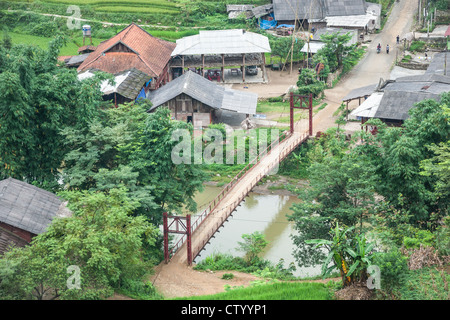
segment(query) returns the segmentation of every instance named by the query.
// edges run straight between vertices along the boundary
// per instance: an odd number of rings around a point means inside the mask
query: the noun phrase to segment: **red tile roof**
[[[160,76],[169,61],[176,44],[156,38],[137,25],[133,23],[108,40],[101,42],[95,51],[89,54],[85,61],[78,67],[78,72],[90,69],[97,69],[114,74],[133,68],[135,68],[153,77]],[[120,43],[128,48],[133,52],[113,52],[109,50]]]
[[[446,36],[444,37],[450,36],[450,25],[449,25],[446,31],[444,36]]]

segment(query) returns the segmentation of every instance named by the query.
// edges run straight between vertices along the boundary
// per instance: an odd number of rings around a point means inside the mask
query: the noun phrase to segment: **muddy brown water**
[[[297,197],[284,195],[272,194],[260,194],[251,192],[244,200],[233,214],[216,233],[209,243],[193,262],[198,263],[207,257],[219,253],[230,254],[234,256],[243,256],[243,253],[237,250],[242,239],[242,234],[250,234],[256,231],[262,232],[269,243],[260,257],[266,259],[275,264],[284,259],[284,267],[288,267],[291,262],[295,263],[297,269],[294,275],[302,277],[320,275],[320,266],[308,268],[299,268],[297,265],[293,256],[294,246],[290,235],[295,233],[292,222],[288,221],[287,215],[292,214],[291,206],[300,200]],[[204,191],[197,194],[195,199],[198,205],[198,213],[202,212],[207,205],[216,195],[220,193],[221,188],[212,186],[205,186]],[[191,219],[195,221],[195,216]]]

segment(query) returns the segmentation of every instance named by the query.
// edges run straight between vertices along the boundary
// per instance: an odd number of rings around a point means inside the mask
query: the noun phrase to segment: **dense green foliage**
[[[162,220],[162,212],[167,211],[179,211],[184,206],[191,211],[195,211],[196,207],[193,197],[196,191],[201,189],[205,176],[198,165],[181,163],[177,165],[172,162],[171,153],[177,142],[172,139],[172,133],[178,129],[184,129],[192,134],[192,125],[183,122],[171,121],[169,110],[164,108],[158,108],[154,113],[146,113],[150,106],[145,102],[139,104],[122,105],[117,108],[109,108],[101,111],[101,116],[90,122],[88,126],[80,128],[69,127],[62,130],[66,143],[70,150],[64,159],[64,173],[63,178],[67,188],[71,190],[84,189],[107,191],[118,186],[126,186],[130,197],[140,203],[136,213],[144,215],[154,223],[159,224]]]
[[[408,270],[408,258],[402,250],[417,250],[426,247],[436,251],[440,257],[448,256],[449,233],[448,224],[449,187],[448,172],[448,143],[450,136],[450,125],[448,118],[449,93],[444,93],[439,101],[427,100],[418,103],[410,111],[410,116],[401,127],[389,127],[378,120],[368,122],[377,128],[376,134],[362,132],[348,141],[338,130],[333,129],[311,142],[303,159],[298,160],[307,167],[308,187],[296,191],[303,201],[293,206],[293,213],[290,218],[299,232],[291,237],[296,245],[295,256],[299,266],[310,266],[323,263],[325,276],[335,268],[340,269],[342,276],[347,276],[358,270],[363,271],[369,265],[376,265],[381,268],[383,292],[388,296],[409,299],[405,287],[417,280],[407,281],[408,276],[416,279],[414,273]],[[329,230],[336,230],[338,225],[351,230],[343,239],[337,239]],[[375,245],[369,248],[375,251],[371,253],[364,241],[365,236]],[[350,256],[350,263],[344,260]],[[313,244],[321,244],[320,249]],[[360,262],[354,267],[356,259]],[[433,279],[424,277],[428,282]]]
[[[8,49],[4,46],[0,48],[0,98],[2,102],[0,109],[0,134],[3,138],[0,142],[0,179],[10,176],[35,182],[44,187],[55,186],[58,175],[58,170],[65,154],[68,150],[64,143],[64,138],[60,132],[60,128],[70,126],[76,128],[84,127],[92,117],[96,116],[100,107],[103,103],[99,89],[99,78],[91,79],[85,82],[78,81],[76,71],[58,67],[56,61],[59,49],[63,44],[63,39],[58,37],[51,42],[48,50],[44,51],[39,48],[21,45],[12,47]]]
[[[60,194],[61,198],[69,203],[74,216],[67,218],[55,219],[46,232],[34,237],[30,247],[8,251],[0,261],[0,297],[7,299],[103,299],[118,290],[140,298],[159,298],[152,286],[144,281],[153,266],[161,260],[161,237],[156,227],[162,221],[162,212],[187,209],[195,212],[196,204],[192,197],[202,186],[205,176],[198,166],[190,163],[174,164],[170,155],[177,141],[172,138],[172,133],[181,128],[191,135],[193,125],[171,120],[169,109],[160,108],[152,113],[145,112],[152,106],[145,102],[112,108],[112,102],[103,101],[99,83],[110,76],[100,73],[89,79],[78,81],[76,71],[59,67],[55,59],[64,40],[58,36],[47,51],[31,46],[0,46],[0,95],[2,99],[0,123],[0,178],[14,177]],[[81,289],[70,289],[68,272],[77,270],[81,278]]]
[[[333,73],[341,69],[343,73],[348,72],[359,60],[362,56],[365,49],[359,48],[357,44],[350,45],[351,35],[350,33],[343,34],[335,33],[321,35],[321,41],[326,44],[313,56],[312,61],[313,62],[309,69],[303,68],[300,73],[297,84],[299,94],[307,95],[311,93],[314,97],[318,97],[326,88],[327,86],[325,81],[330,73]],[[319,72],[315,69],[320,63],[323,67]]]
[[[5,299],[101,299],[109,296],[123,285],[126,289],[133,281],[140,280],[140,286],[133,288],[135,292],[143,291],[149,293],[147,284],[142,281],[156,261],[154,254],[148,255],[151,251],[156,251],[155,243],[159,230],[141,217],[133,217],[132,213],[137,206],[137,202],[130,200],[124,190],[113,189],[108,193],[87,191],[81,192],[65,192],[61,194],[69,203],[69,208],[74,212],[72,217],[55,219],[46,232],[35,237],[32,241],[32,245],[24,248],[16,248],[6,253],[0,260],[0,298]],[[78,268],[79,283],[76,288],[76,279],[71,279],[71,267]]]

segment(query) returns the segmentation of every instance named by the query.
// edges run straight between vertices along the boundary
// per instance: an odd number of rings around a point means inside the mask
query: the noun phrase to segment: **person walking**
[[[389,54],[389,45],[387,45],[386,48],[386,53]]]
[[[396,38],[397,44],[399,44],[399,43],[400,38],[398,34]]]

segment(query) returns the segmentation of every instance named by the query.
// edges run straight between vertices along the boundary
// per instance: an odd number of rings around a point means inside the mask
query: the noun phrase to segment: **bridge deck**
[[[307,139],[309,135],[302,133],[294,132],[278,143],[271,146],[270,151],[259,159],[251,163],[226,186],[218,196],[210,205],[192,224],[192,236],[191,240],[192,254],[193,261],[214,234],[259,181],[272,170],[278,168],[279,163],[299,145]],[[174,253],[170,262],[179,263],[187,263],[187,252],[185,235],[173,249]]]

